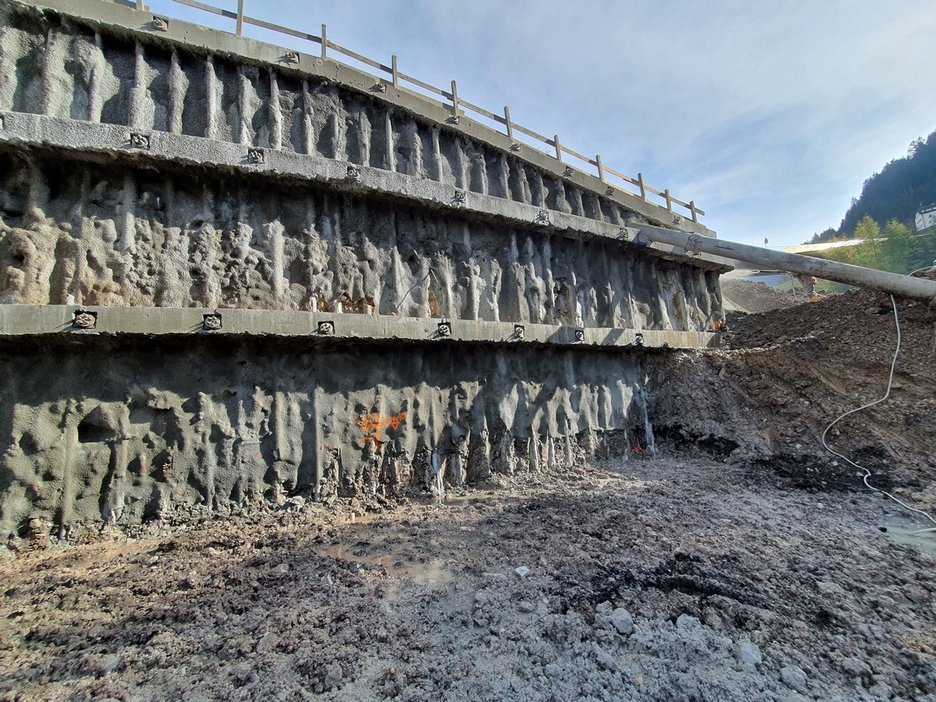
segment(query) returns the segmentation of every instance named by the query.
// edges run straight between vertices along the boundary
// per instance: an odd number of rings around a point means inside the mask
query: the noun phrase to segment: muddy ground
[[[733,327],[730,351],[656,356],[648,368],[665,379],[652,400],[660,452],[600,462],[563,473],[505,476],[442,501],[418,494],[404,501],[343,502],[328,508],[297,499],[280,506],[261,506],[229,519],[197,513],[130,532],[105,531],[84,543],[48,544],[41,532],[4,557],[0,606],[0,700],[572,700],[936,700],[936,537],[910,533],[927,525],[863,486],[856,471],[822,452],[817,436],[835,415],[883,393],[894,339],[888,298],[871,293],[853,294],[744,319]],[[834,444],[869,464],[877,481],[926,509],[935,507],[936,374],[929,345],[936,342],[933,312],[921,304],[901,303],[905,351],[898,363],[894,393],[888,402],[839,426]]]

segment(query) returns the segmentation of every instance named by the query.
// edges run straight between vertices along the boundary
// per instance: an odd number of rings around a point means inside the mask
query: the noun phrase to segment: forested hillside
[[[807,243],[817,243],[835,240],[856,238],[865,239],[869,243],[825,252],[822,257],[899,272],[905,272],[931,263],[936,256],[936,235],[920,237],[915,236],[914,216],[921,207],[936,203],[936,131],[924,139],[918,139],[911,144],[907,156],[889,162],[880,172],[873,175],[864,182],[860,196],[852,202],[838,229],[831,228],[813,235]]]
[[[873,175],[864,182],[860,197],[852,202],[837,230],[831,228],[816,234],[806,243],[816,243],[841,238],[850,238],[862,218],[867,215],[881,226],[893,219],[908,225],[912,230],[914,215],[920,207],[936,203],[936,132],[932,132],[926,139],[918,139],[910,145],[907,156],[889,162],[880,172]]]
[[[907,156],[890,162],[882,170],[865,181],[860,197],[849,208],[839,228],[839,232],[852,232],[865,215],[869,216],[881,225],[893,218],[912,226],[914,216],[919,208],[936,202],[936,132],[932,132],[925,140],[919,139],[912,143]]]

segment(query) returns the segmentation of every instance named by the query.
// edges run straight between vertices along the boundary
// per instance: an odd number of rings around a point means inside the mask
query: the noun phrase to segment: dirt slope
[[[747,314],[766,312],[777,309],[781,309],[804,303],[806,298],[799,292],[781,292],[764,284],[741,279],[722,279],[721,288],[724,307],[729,313],[736,312]]]
[[[826,426],[841,413],[883,396],[897,338],[889,295],[858,291],[763,314],[750,315],[733,322],[728,351],[659,356],[653,364],[655,376],[652,417],[663,444],[673,441],[749,463],[763,464],[766,472],[784,475],[799,485],[824,489],[832,485],[863,489],[852,468],[823,451],[819,438]],[[830,432],[832,446],[871,469],[880,485],[903,485],[925,508],[936,509],[936,322],[936,313],[921,302],[897,301],[903,339],[890,400],[870,410],[847,418]]]

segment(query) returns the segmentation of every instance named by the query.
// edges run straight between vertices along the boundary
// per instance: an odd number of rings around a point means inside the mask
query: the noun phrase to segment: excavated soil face
[[[858,291],[763,314],[743,316],[732,325],[728,351],[660,355],[649,385],[655,388],[649,411],[660,443],[700,449],[751,466],[764,478],[779,478],[783,484],[813,490],[864,489],[857,470],[824,451],[819,440],[823,431],[838,415],[883,396],[897,339],[890,297],[882,293]],[[933,450],[936,428],[936,314],[922,302],[898,301],[902,343],[889,400],[845,419],[828,432],[830,446],[870,469],[877,486],[890,487],[928,511],[936,510],[936,454]]]

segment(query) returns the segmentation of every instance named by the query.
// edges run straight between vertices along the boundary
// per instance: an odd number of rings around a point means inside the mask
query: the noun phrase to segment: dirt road
[[[508,481],[437,504],[413,502],[366,515],[363,505],[328,511],[312,505],[290,505],[228,520],[210,519],[183,531],[23,554],[3,564],[5,591],[0,607],[0,692],[2,699],[233,700],[500,700],[936,699],[935,557],[922,549],[897,542],[877,527],[896,519],[889,504],[870,493],[797,491],[762,481],[756,471],[713,461],[637,457],[561,475]]]

